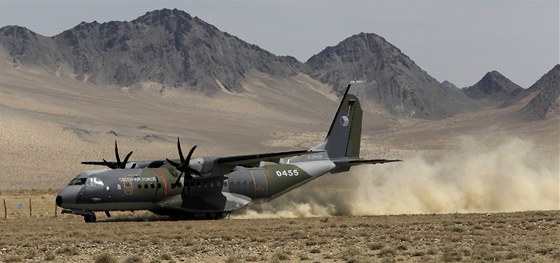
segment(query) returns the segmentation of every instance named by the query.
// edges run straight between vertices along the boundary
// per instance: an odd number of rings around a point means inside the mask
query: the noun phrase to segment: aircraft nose
[[[63,202],[63,199],[59,194],[56,198],[56,202],[57,206],[61,206]]]
[[[76,198],[78,193],[80,189],[80,187],[74,186],[68,186],[58,193],[58,194],[55,200],[57,205],[60,207],[67,208],[76,202]]]

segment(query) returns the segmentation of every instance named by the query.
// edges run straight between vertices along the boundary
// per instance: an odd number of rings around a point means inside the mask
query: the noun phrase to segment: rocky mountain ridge
[[[366,80],[369,98],[382,106],[395,116],[431,119],[445,118],[457,113],[472,110],[476,104],[460,92],[453,91],[443,86],[418,66],[397,48],[378,35],[370,33],[360,33],[346,39],[335,46],[326,48],[321,52],[311,57],[305,64],[305,72],[314,78],[331,85],[338,93],[342,93],[349,76],[353,79],[361,79]]]
[[[549,115],[556,116],[560,116],[560,64],[557,64],[556,66],[543,76],[528,89],[523,91],[524,94],[519,97],[525,97],[532,93],[538,93],[535,97],[529,101],[529,103],[518,112],[518,116],[527,120],[538,120],[547,118]]]
[[[459,88],[454,84],[447,80],[445,80],[440,84],[447,88],[453,90],[458,90],[461,88]]]
[[[78,79],[85,80],[96,84],[129,86],[142,82],[153,82],[173,87],[188,87],[205,91],[223,89],[231,91],[242,91],[241,83],[248,72],[255,70],[275,76],[291,76],[297,73],[295,60],[288,57],[280,57],[222,31],[198,18],[176,9],[164,9],[150,12],[130,22],[82,23],[51,38],[42,36],[20,27],[5,27],[0,30],[0,42],[16,63],[41,65],[51,71],[66,67],[75,74]]]
[[[486,73],[484,77],[474,85],[463,89],[464,93],[469,97],[476,100],[480,100],[484,101],[489,104],[494,104],[503,102],[510,99],[514,97],[519,93],[523,91],[523,88],[513,82],[495,70],[490,72]]]
[[[501,102],[512,96],[519,97],[526,94],[515,84],[496,72],[491,72],[475,85],[467,89],[460,90],[438,82],[401,51],[382,37],[371,33],[360,33],[347,38],[335,46],[328,47],[303,63],[292,57],[277,56],[255,45],[248,43],[180,10],[163,9],[149,12],[133,21],[113,21],[105,23],[84,22],[53,37],[45,37],[20,26],[8,26],[0,28],[0,46],[6,59],[15,66],[24,65],[37,66],[55,74],[67,74],[77,79],[94,84],[128,87],[143,83],[156,83],[164,87],[198,90],[208,93],[225,91],[234,92],[244,92],[243,85],[250,72],[262,72],[276,79],[289,78],[302,73],[331,86],[338,95],[342,93],[349,80],[358,79],[365,80],[369,100],[381,106],[395,116],[428,119],[439,119]]]

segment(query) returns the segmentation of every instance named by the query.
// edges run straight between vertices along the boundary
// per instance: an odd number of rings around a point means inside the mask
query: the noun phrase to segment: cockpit
[[[87,178],[81,178],[77,177],[73,179],[72,179],[68,185],[70,186],[71,185],[84,185],[86,182]]]
[[[104,184],[102,180],[100,178],[96,177],[86,177],[88,178],[81,177],[77,177],[73,179],[72,179],[68,185],[70,186],[73,185],[84,185],[94,187],[99,187],[104,186]]]
[[[88,177],[85,183],[86,186],[99,187],[104,186],[104,184],[102,180],[97,177]]]

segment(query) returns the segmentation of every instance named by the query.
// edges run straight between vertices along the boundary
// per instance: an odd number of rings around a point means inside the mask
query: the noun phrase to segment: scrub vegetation
[[[55,262],[288,262],[391,262],[399,261],[416,262],[496,261],[517,262],[560,262],[560,211],[542,211],[507,213],[472,214],[438,214],[418,215],[317,217],[281,219],[231,219],[212,221],[172,221],[145,213],[115,213],[110,219],[99,213],[99,223],[85,224],[80,216],[61,215],[54,217],[53,193],[36,191],[4,193],[0,195],[10,205],[19,195],[23,201],[32,196],[34,212],[32,217],[25,213],[8,215],[8,219],[0,219],[2,234],[0,241],[0,262],[44,261]]]

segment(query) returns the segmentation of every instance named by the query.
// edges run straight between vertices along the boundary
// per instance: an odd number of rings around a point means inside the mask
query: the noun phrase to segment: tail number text
[[[292,170],[288,170],[276,171],[276,175],[279,177],[284,176],[298,176],[299,174],[298,170],[294,169]]]

